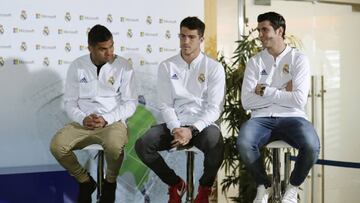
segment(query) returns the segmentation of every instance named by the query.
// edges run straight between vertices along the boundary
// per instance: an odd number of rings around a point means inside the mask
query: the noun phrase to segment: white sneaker
[[[257,188],[257,193],[255,198],[253,202],[254,203],[267,203],[271,192],[271,187],[265,188],[265,186],[263,185],[259,185]]]
[[[292,186],[294,185],[289,184],[286,189],[286,191],[282,199],[281,203],[297,203],[298,189],[298,187],[296,186]]]

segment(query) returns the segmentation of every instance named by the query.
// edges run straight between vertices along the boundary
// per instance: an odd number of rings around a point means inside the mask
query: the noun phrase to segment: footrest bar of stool
[[[98,157],[97,180],[97,188],[98,186],[97,193],[97,202],[99,202],[100,198],[101,195],[103,191],[102,190],[104,178],[104,151],[102,150],[98,150]]]
[[[187,157],[187,188],[186,199],[186,203],[193,203],[194,184],[193,172],[194,170],[194,152],[192,151],[186,151]]]
[[[273,186],[272,184],[273,189],[273,193],[272,198],[273,196],[273,202],[276,203],[281,201],[281,191],[280,172],[280,149],[278,148],[274,148],[272,149],[273,159]]]

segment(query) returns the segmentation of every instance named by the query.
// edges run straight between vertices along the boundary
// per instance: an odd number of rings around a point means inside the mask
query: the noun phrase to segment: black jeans
[[[166,163],[158,151],[170,150],[173,137],[170,133],[170,131],[165,124],[161,124],[155,126],[150,129],[140,138],[136,142],[135,149],[140,159],[151,169],[156,173],[163,182],[169,185],[174,185],[179,182],[179,178],[175,173]],[[192,144],[204,153],[204,172],[199,181],[201,185],[211,187],[214,182],[218,170],[222,164],[224,147],[223,138],[219,129],[215,126],[211,125],[202,130],[197,136],[192,138],[190,142]]]

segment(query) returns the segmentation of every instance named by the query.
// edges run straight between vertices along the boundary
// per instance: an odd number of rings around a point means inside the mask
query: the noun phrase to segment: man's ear
[[[282,36],[283,36],[284,31],[283,27],[279,27],[278,30],[278,31],[281,37]]]
[[[204,37],[200,37],[200,42],[202,43],[204,41]]]

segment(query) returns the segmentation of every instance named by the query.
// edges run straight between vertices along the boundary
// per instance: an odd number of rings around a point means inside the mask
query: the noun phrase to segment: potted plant
[[[261,47],[257,38],[253,37],[254,30],[251,30],[247,35],[243,35],[240,40],[236,41],[237,47],[234,52],[234,54],[230,61],[227,61],[224,55],[220,54],[218,59],[222,64],[225,69],[226,79],[226,91],[224,109],[222,116],[222,122],[226,127],[228,135],[224,139],[225,148],[224,157],[224,161],[222,167],[225,172],[225,178],[221,181],[222,188],[222,192],[226,194],[226,191],[233,186],[238,188],[238,196],[229,198],[236,202],[250,202],[252,201],[256,191],[256,185],[250,176],[246,171],[245,167],[241,160],[238,152],[236,148],[236,142],[237,134],[242,123],[250,118],[249,114],[243,109],[241,102],[241,90],[246,64],[250,57],[261,51]]]

